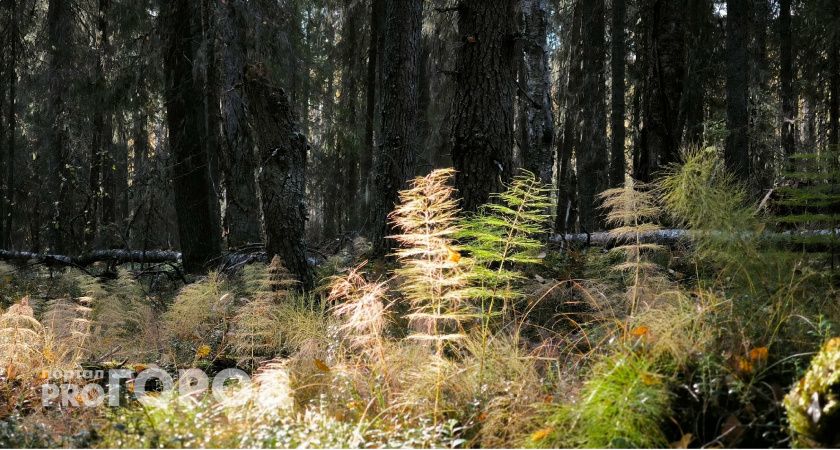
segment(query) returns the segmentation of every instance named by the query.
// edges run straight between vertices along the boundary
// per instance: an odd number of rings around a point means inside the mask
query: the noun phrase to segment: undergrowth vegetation
[[[412,181],[391,217],[397,231],[395,259],[384,264],[364,261],[361,242],[354,242],[346,258],[332,258],[318,289],[303,294],[278,258],[225,272],[213,272],[182,287],[174,278],[120,270],[99,278],[73,269],[61,272],[1,266],[3,310],[0,321],[0,445],[72,445],[115,447],[611,447],[837,445],[825,420],[837,421],[836,394],[840,371],[836,339],[838,277],[829,257],[788,243],[767,206],[749,203],[747,192],[728,176],[712,150],[690,152],[654,186],[630,181],[601,195],[611,241],[608,249],[546,245],[552,193],[527,172],[518,176],[486,206],[470,216],[459,211],[452,170],[438,170]],[[126,395],[117,407],[88,407],[59,400],[42,404],[39,387],[61,371],[125,368],[135,373],[151,366],[175,375],[179,369],[200,368],[212,375],[234,367],[251,374],[251,382],[229,383],[222,399],[206,393],[160,392],[141,402]],[[684,227],[688,235],[676,243],[656,239],[663,227]],[[808,364],[824,342],[828,342],[810,369]],[[75,375],[74,384],[91,382]]]

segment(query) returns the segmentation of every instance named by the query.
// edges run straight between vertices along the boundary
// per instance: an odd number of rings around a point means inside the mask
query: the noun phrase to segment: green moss
[[[795,447],[837,447],[840,443],[840,337],[828,340],[812,361],[809,369],[785,398],[784,403],[790,424],[790,433]]]

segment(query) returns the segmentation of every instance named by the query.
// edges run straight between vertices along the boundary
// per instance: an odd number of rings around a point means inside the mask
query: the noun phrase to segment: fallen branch
[[[0,250],[0,260],[39,263],[49,266],[65,266],[84,267],[97,262],[112,262],[120,264],[129,263],[162,263],[166,262],[179,263],[181,259],[181,252],[166,250],[152,250],[146,251],[113,249],[111,250],[97,250],[77,256],[70,256],[46,253],[40,253],[21,251]]]
[[[559,234],[552,235],[549,242],[556,243],[569,243],[577,245],[589,245],[609,248],[623,244],[608,232],[595,232],[593,233]],[[802,245],[796,239],[812,237],[835,236],[840,244],[840,229],[834,230],[794,230],[779,232],[762,232],[758,237],[760,241],[783,244]],[[690,243],[693,231],[684,229],[664,229],[639,234],[642,243],[650,243],[671,246]],[[744,232],[738,237],[743,238],[753,238],[756,234],[749,232]],[[825,247],[826,243],[813,243],[817,247]]]

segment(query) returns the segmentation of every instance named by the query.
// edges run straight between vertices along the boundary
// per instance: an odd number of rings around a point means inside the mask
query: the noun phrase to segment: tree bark
[[[463,199],[462,208],[467,211],[475,211],[480,206],[488,202],[491,194],[503,191],[505,183],[512,177],[513,165],[513,103],[515,79],[514,52],[514,2],[510,0],[462,0],[458,7],[458,29],[462,38],[456,62],[456,90],[453,109],[451,134],[453,163],[456,170],[455,185]]]
[[[182,250],[185,270],[191,273],[201,272],[207,264],[221,253],[220,239],[219,204],[211,183],[207,149],[203,146],[206,122],[204,104],[199,100],[204,98],[201,81],[193,76],[193,64],[201,38],[200,15],[196,3],[191,0],[172,0],[165,3],[166,7],[162,14],[167,23],[168,39],[164,56],[166,79],[165,94],[170,145],[174,162],[172,172],[180,245]]]
[[[522,10],[524,19],[523,50],[524,63],[521,71],[520,88],[524,87],[526,91],[523,96],[521,111],[524,121],[521,146],[523,167],[536,175],[541,182],[550,186],[553,181],[554,156],[553,152],[554,124],[552,110],[549,60],[547,50],[547,35],[548,21],[546,0],[522,0]]]
[[[708,77],[710,62],[709,57],[711,53],[709,49],[709,28],[713,17],[712,2],[708,0],[687,0],[685,10],[686,23],[684,36],[686,60],[683,81],[683,91],[679,111],[678,126],[681,131],[683,146],[698,148],[703,145],[704,119],[704,106],[706,95],[706,84]]]
[[[68,153],[69,149],[68,124],[69,114],[67,110],[66,100],[70,76],[71,53],[67,47],[68,40],[72,39],[72,13],[69,0],[50,0],[47,13],[48,29],[48,115],[48,125],[46,141],[46,153],[47,173],[51,174],[47,179],[47,202],[49,206],[48,245],[51,251],[62,252],[67,248],[65,228],[68,224],[69,206],[66,201],[70,178],[68,167]]]
[[[17,216],[15,209],[17,198],[17,187],[15,178],[16,168],[16,135],[17,131],[16,120],[17,53],[17,48],[19,37],[17,14],[17,0],[9,0],[7,4],[9,11],[9,30],[7,35],[9,40],[9,51],[7,67],[8,83],[7,128],[6,170],[4,184],[6,188],[6,196],[4,200],[6,208],[3,219],[3,235],[0,240],[5,248],[12,248],[13,225]]]
[[[399,191],[405,188],[407,181],[414,175],[417,156],[417,126],[419,81],[419,64],[423,0],[385,0],[385,39],[382,56],[383,72],[381,99],[382,107],[381,130],[382,141],[374,163],[374,180],[369,225],[373,253],[384,256],[392,247],[391,241],[386,238],[392,229],[387,216],[399,200]]]
[[[296,275],[305,290],[313,288],[313,277],[306,258],[305,226],[306,218],[305,192],[306,168],[308,146],[304,135],[300,132],[287,96],[283,90],[270,84],[264,67],[251,65],[246,69],[245,84],[248,106],[248,117],[256,136],[258,155],[262,168],[258,177],[265,223],[266,249],[269,261],[274,255],[279,255],[290,272]]]
[[[612,105],[610,126],[612,133],[610,171],[610,186],[615,187],[622,186],[625,179],[625,142],[626,138],[625,121],[625,66],[626,52],[625,21],[626,9],[625,0],[613,0],[611,22],[612,39],[611,46],[611,85],[612,89],[611,98]]]
[[[222,173],[220,91],[218,60],[216,49],[217,23],[217,15],[216,4],[225,4],[216,0],[203,0],[201,8],[202,19],[201,20],[203,45],[201,47],[201,72],[203,76],[203,93],[205,125],[204,146],[208,156],[208,161],[213,192],[220,202],[222,189],[221,185]]]
[[[669,0],[646,0],[642,12],[644,43],[643,63],[645,72],[643,98],[643,123],[642,127],[639,158],[634,163],[634,178],[646,182],[651,181],[660,168],[678,160],[682,129],[679,122],[679,112],[682,95],[685,66],[685,49],[683,25],[681,18],[684,13],[680,6],[680,2]]]
[[[359,86],[363,73],[359,56],[359,30],[362,26],[364,9],[362,4],[354,0],[345,0],[344,9],[344,21],[341,32],[341,67],[342,73],[338,115],[339,126],[337,148],[340,157],[343,185],[342,200],[345,211],[345,229],[356,229],[360,225],[361,207],[359,183],[360,178],[359,167],[360,153],[365,151],[360,141],[357,110],[359,95]]]
[[[829,103],[828,107],[829,123],[829,145],[832,151],[840,151],[840,41],[840,32],[836,27],[840,20],[840,2],[832,1],[832,6],[830,23],[835,25],[835,28],[830,29],[828,37],[829,41],[828,55],[829,67]]]
[[[593,231],[603,225],[603,218],[599,206],[598,194],[608,187],[608,167],[609,163],[606,139],[605,59],[605,13],[604,0],[585,0],[583,4],[582,12],[583,58],[583,103],[582,107],[583,123],[582,134],[583,138],[580,150],[576,155],[576,163],[578,183],[578,210],[580,226],[584,231]]]
[[[365,206],[370,203],[370,180],[375,150],[374,145],[374,138],[375,118],[377,99],[378,61],[379,45],[381,38],[380,34],[381,22],[384,15],[384,0],[371,0],[370,30],[366,80],[366,106],[364,147],[360,163],[360,175],[362,192]]]
[[[726,35],[726,124],[728,132],[725,148],[724,157],[727,168],[742,181],[748,180],[750,174],[749,141],[748,137],[749,119],[748,101],[749,97],[749,64],[748,51],[749,37],[748,33],[750,12],[749,0],[727,0]]]
[[[261,242],[260,214],[255,170],[254,139],[248,125],[246,114],[247,107],[244,94],[244,77],[248,50],[246,46],[248,23],[246,12],[247,2],[240,0],[229,0],[220,12],[220,29],[223,45],[223,64],[222,123],[226,154],[226,161],[224,174],[226,198],[226,207],[224,217],[228,248],[236,248],[246,244]]]
[[[569,49],[568,60],[569,74],[564,99],[565,108],[562,135],[562,139],[557,148],[558,173],[557,178],[557,204],[554,231],[565,233],[569,230],[569,226],[574,223],[576,183],[571,172],[571,157],[574,151],[580,144],[580,115],[579,110],[580,92],[582,84],[582,57],[581,34],[582,29],[581,1],[575,1],[573,9],[569,39]]]
[[[793,162],[791,158],[796,152],[795,127],[797,114],[796,101],[793,84],[794,74],[794,62],[793,39],[791,28],[791,0],[780,0],[779,5],[780,75],[780,94],[782,106],[781,131],[782,146],[789,170],[793,170]]]

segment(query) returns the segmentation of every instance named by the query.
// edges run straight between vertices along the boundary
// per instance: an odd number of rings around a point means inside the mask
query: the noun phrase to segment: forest
[[[840,447],[840,0],[0,0],[0,448],[715,448]]]

